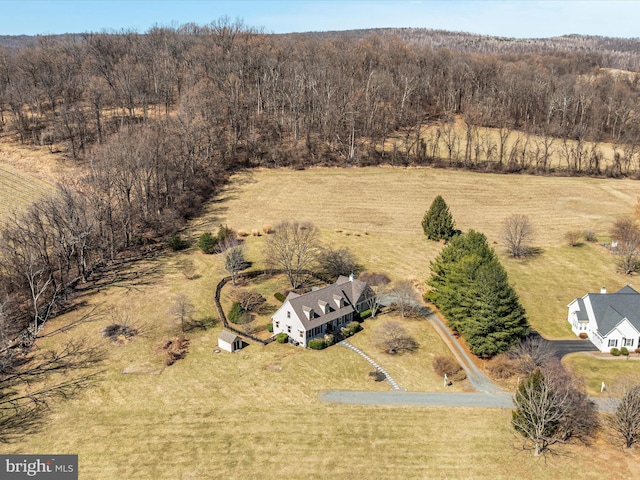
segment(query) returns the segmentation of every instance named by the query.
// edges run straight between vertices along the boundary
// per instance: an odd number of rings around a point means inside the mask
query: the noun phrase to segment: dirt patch
[[[121,373],[124,374],[150,375],[159,375],[164,371],[164,367],[159,368],[155,365],[147,364],[141,364],[139,365],[132,365],[127,367],[123,369]]]

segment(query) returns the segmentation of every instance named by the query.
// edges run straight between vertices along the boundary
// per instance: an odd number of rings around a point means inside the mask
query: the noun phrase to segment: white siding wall
[[[281,333],[286,333],[293,339],[301,343],[306,347],[307,342],[306,335],[306,331],[301,321],[299,320],[288,301],[287,300],[272,317],[274,335]],[[303,335],[299,336],[302,329]]]
[[[221,349],[232,353],[233,351],[233,345],[219,338],[218,341],[218,347]]]

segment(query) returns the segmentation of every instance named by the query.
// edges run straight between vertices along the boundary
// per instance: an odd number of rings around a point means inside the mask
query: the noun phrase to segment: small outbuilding
[[[230,332],[226,330],[222,330],[218,338],[218,347],[221,349],[232,353],[236,351],[240,350],[244,347],[245,343],[240,336],[234,333]]]

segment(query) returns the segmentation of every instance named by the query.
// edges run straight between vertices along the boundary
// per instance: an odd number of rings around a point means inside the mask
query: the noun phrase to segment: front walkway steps
[[[366,360],[378,371],[382,373],[385,377],[388,382],[391,386],[393,390],[403,390],[391,376],[377,363],[361,350],[348,342],[347,340],[343,340],[337,344],[348,349],[350,349],[355,352],[361,356]]]

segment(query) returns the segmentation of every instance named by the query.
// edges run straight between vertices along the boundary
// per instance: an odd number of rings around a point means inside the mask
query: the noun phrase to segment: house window
[[[289,311],[287,311],[287,318],[291,318],[291,312]]]
[[[289,325],[287,325],[287,332],[290,333],[291,333],[291,326]]]
[[[634,340],[632,339],[623,339],[623,343],[625,347],[628,347],[633,346],[634,342]]]
[[[278,328],[279,328],[279,321],[276,321],[275,323],[275,327]]]
[[[609,339],[608,342],[608,347],[617,347],[617,339]]]
[[[303,330],[299,330],[299,335],[302,339],[304,337],[304,333]]]

